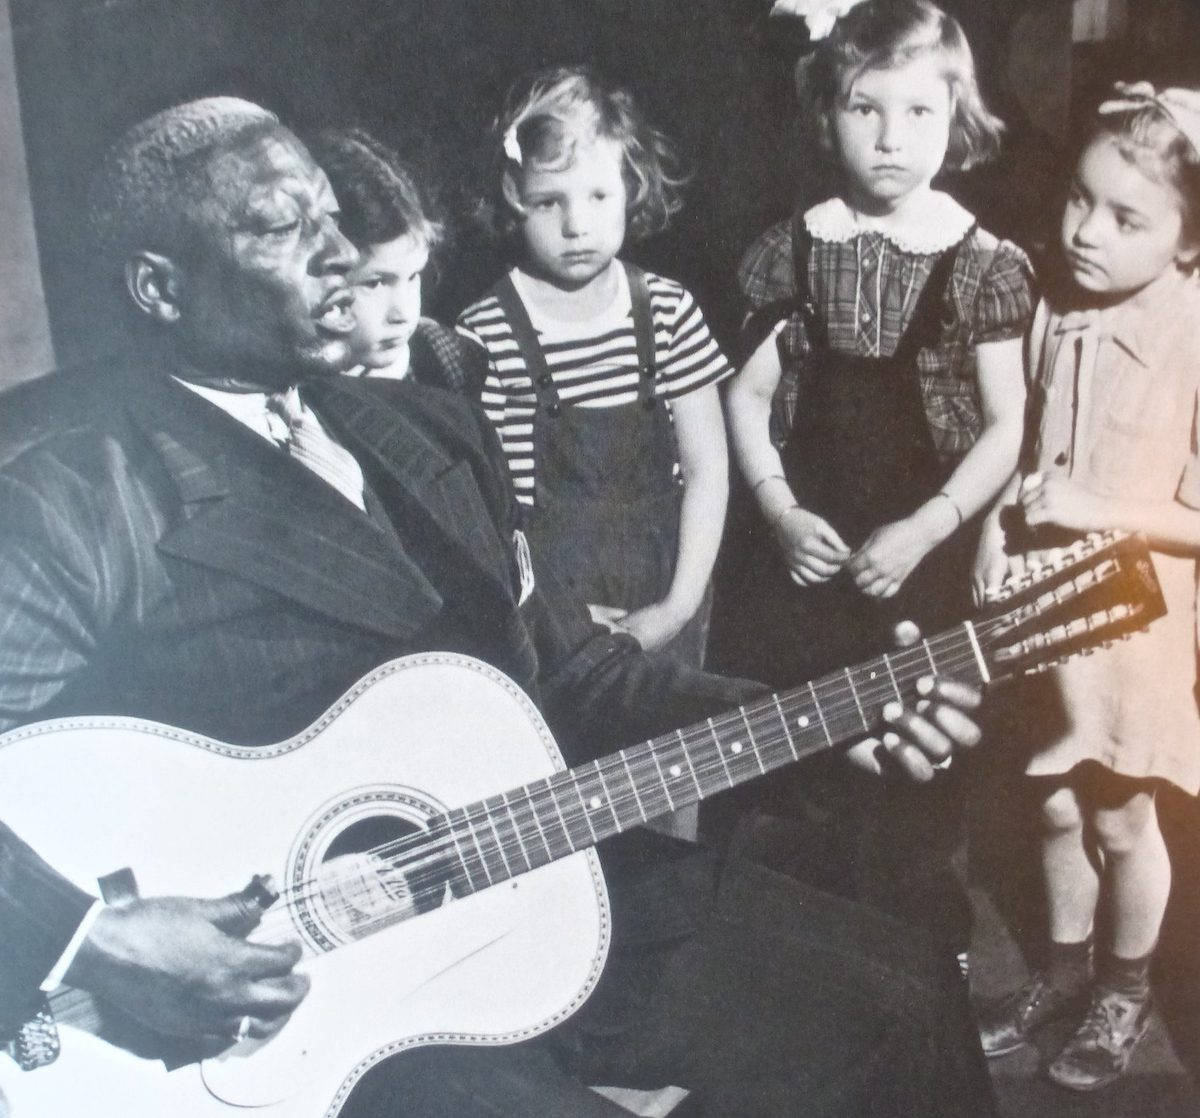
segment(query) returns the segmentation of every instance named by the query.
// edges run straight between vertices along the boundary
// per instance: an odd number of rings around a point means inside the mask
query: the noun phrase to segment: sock
[[[1083,941],[1075,943],[1049,942],[1046,960],[1046,973],[1051,985],[1060,992],[1074,993],[1086,987],[1090,980],[1092,948],[1092,940],[1091,936]]]
[[[1097,985],[1128,997],[1143,1000],[1150,995],[1150,971],[1153,951],[1139,958],[1130,959],[1122,958],[1106,951],[1100,954],[1097,965]]]

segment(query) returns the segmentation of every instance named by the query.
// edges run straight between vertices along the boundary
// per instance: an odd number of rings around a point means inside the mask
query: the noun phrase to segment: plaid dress
[[[809,268],[809,283],[834,350],[868,357],[891,356],[907,328],[921,292],[940,253],[959,242],[974,223],[970,214],[945,194],[935,193],[920,225],[902,235],[886,234],[859,225],[846,204],[836,197],[806,211],[804,221],[814,241]],[[935,448],[944,462],[956,463],[974,443],[982,427],[975,361],[975,346],[1024,336],[1034,308],[1032,268],[1022,249],[976,228],[970,233],[953,270],[940,345],[922,350],[918,358],[922,398]],[[774,225],[757,239],[742,259],[737,278],[750,314],[795,298],[791,220]],[[784,367],[772,410],[772,438],[780,445],[791,431],[798,400],[802,366],[811,350],[800,314],[792,313],[778,340]]]

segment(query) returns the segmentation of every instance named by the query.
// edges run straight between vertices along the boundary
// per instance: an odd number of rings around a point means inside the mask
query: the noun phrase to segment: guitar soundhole
[[[439,907],[445,897],[452,878],[442,846],[435,841],[429,831],[408,819],[391,814],[355,819],[328,843],[316,875],[323,910],[344,935],[357,939],[387,925]]]

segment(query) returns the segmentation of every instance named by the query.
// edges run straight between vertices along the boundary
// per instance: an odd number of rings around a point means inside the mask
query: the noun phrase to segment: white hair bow
[[[1200,91],[1178,87],[1165,89],[1160,92],[1148,81],[1133,83],[1117,82],[1114,87],[1115,97],[1105,101],[1099,107],[1098,112],[1103,115],[1153,108],[1162,114],[1190,143],[1197,157],[1200,158]]]
[[[810,40],[815,42],[828,36],[837,21],[864,0],[775,0],[770,15],[783,15],[799,17],[806,23]]]

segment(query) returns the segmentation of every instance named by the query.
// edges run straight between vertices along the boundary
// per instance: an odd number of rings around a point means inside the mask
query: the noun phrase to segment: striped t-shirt
[[[510,273],[541,342],[546,360],[562,405],[601,408],[637,403],[639,370],[628,281],[623,268],[617,266],[618,292],[611,306],[587,322],[563,322],[549,318],[532,304],[518,272]],[[526,505],[534,504],[535,474],[533,427],[537,396],[508,319],[496,296],[489,294],[460,313],[457,328],[462,335],[482,347],[488,356],[488,373],[481,396],[482,406],[498,432],[509,465],[517,498]],[[647,272],[656,354],[655,394],[666,402],[731,375],[734,371],[715,341],[694,298],[678,282]]]

